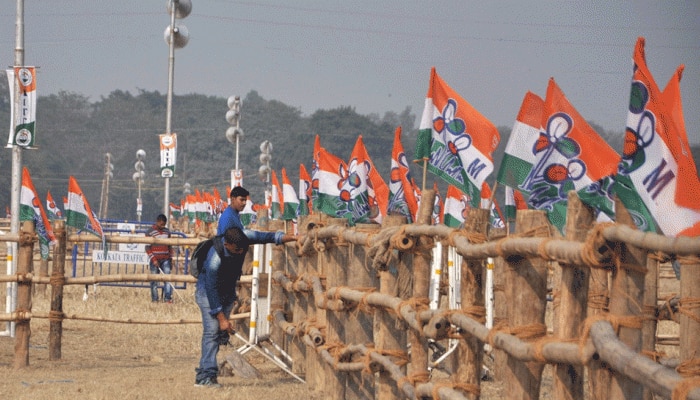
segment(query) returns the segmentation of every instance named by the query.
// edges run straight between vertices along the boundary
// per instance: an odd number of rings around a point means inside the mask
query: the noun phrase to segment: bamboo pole
[[[54,232],[57,242],[54,248],[53,257],[53,266],[51,278],[51,314],[54,318],[50,318],[49,345],[49,360],[57,360],[61,359],[62,354],[63,294],[65,268],[66,236],[65,222],[62,220],[54,220]]]
[[[558,293],[558,300],[555,295],[554,304],[559,306],[554,308],[555,318],[554,336],[562,340],[569,340],[578,338],[584,323],[588,301],[589,280],[590,270],[586,265],[571,264],[564,267],[556,266],[561,272],[561,281],[559,287],[554,286],[554,293]],[[575,192],[568,192],[566,224],[566,240],[584,242],[589,231],[595,222],[595,216],[593,210],[583,204]],[[583,366],[569,364],[555,364],[554,369],[554,398],[568,400],[582,400],[584,395],[583,386]]]
[[[513,257],[508,259],[506,296],[509,300],[508,309],[508,322],[510,331],[530,328],[537,333],[538,327],[545,327],[545,317],[547,286],[547,261],[540,258]],[[544,366],[541,362],[518,362],[509,354],[507,364],[507,368],[503,376],[506,389],[504,397],[520,399],[536,399],[539,395],[542,373]],[[522,210],[517,214],[516,227],[516,233],[531,231],[542,232],[549,232],[550,226],[544,211],[534,210]],[[548,229],[539,229],[543,227]]]
[[[484,278],[484,260],[463,260],[461,264],[461,277],[460,292],[462,311],[469,312],[485,315]],[[460,361],[456,371],[456,378],[458,382],[477,387],[480,387],[484,350],[484,342],[473,336],[467,336],[458,342],[457,356]],[[464,229],[470,235],[480,234],[486,237],[489,223],[490,208],[488,209],[470,209],[466,220]]]
[[[285,306],[286,304],[284,291],[280,285],[273,284],[268,295],[269,306],[268,308],[270,315],[273,310],[280,310],[286,313]],[[285,246],[281,245],[277,246],[273,245],[272,250],[271,271],[267,272],[271,274],[285,271]],[[279,329],[272,329],[271,326],[270,335],[272,342],[277,344],[284,349],[288,348],[285,344],[285,336],[283,331]],[[270,221],[268,229],[272,231],[286,230],[286,222],[277,220]],[[267,315],[264,316],[259,314],[258,320],[262,322],[262,318],[267,318]],[[267,287],[267,279],[263,284]]]
[[[305,334],[304,329],[299,329],[309,316],[308,311],[308,296],[295,290],[288,290],[287,297],[291,311],[291,321],[294,326],[298,327],[296,334],[289,343],[289,354],[292,360],[292,364],[291,368],[293,373],[302,376],[306,375],[306,364],[304,361],[307,356],[306,347],[303,341],[299,339]],[[298,257],[297,262],[288,265],[286,271],[290,279],[295,282],[303,277],[308,273],[308,267],[309,257]],[[298,229],[299,235],[306,235],[309,216],[300,216],[298,220]],[[302,280],[299,280],[299,284],[306,283]],[[296,247],[300,243],[295,243]],[[307,381],[309,377],[305,377]]]
[[[367,251],[364,245],[353,245],[349,249],[349,259],[347,265],[346,283],[348,287],[363,288],[374,291],[379,285],[375,272],[366,266],[367,256]],[[362,344],[374,342],[373,316],[362,303],[346,314],[345,331],[345,342],[352,344]],[[367,374],[360,371],[347,374],[346,399],[366,399],[374,397],[375,388],[374,379],[374,374]],[[374,236],[382,226],[375,224],[358,224],[354,229]]]
[[[413,261],[413,289],[412,298],[416,301],[429,298],[430,284],[430,274],[432,254],[431,249],[434,244],[434,240],[432,236],[420,236],[417,241],[417,251],[414,252]],[[408,341],[411,347],[411,359],[408,370],[408,374],[413,376],[420,377],[427,374],[429,364],[428,355],[428,343],[427,338],[423,337],[419,331],[413,331],[408,332]],[[432,210],[435,198],[435,191],[431,189],[426,189],[422,194],[420,207],[416,222],[420,224],[430,224],[432,216]]]
[[[644,317],[642,308],[644,292],[645,270],[648,251],[628,244],[621,244],[618,246],[619,266],[613,271],[610,295],[610,314],[615,320],[624,321],[630,319],[636,320]],[[639,399],[643,398],[643,386],[639,383],[613,372],[611,377],[609,399],[628,399],[632,398]],[[620,341],[624,343],[634,352],[641,352],[642,343],[641,320],[627,323],[620,323],[619,334]],[[634,226],[634,222],[621,201],[617,200],[615,206],[617,222]]]
[[[405,327],[396,323],[396,319],[387,312],[375,312],[375,322],[378,327],[375,335],[374,342],[378,351],[395,352],[405,351],[407,344],[406,332]],[[384,269],[379,270],[379,293],[388,296],[402,298],[408,298],[405,293],[400,293],[399,286],[399,277],[410,277],[409,271],[411,254],[397,252],[398,258]],[[394,400],[402,398],[401,391],[392,378],[392,370],[384,369],[379,372],[376,391],[376,400]],[[399,226],[406,223],[406,217],[389,215],[384,219],[383,227]],[[396,367],[401,375],[406,375],[406,366]]]
[[[17,277],[32,273],[33,244],[36,238],[34,230],[34,223],[31,221],[24,221],[21,227],[17,265]],[[30,324],[30,320],[17,320],[15,327],[15,347],[14,364],[15,370],[29,366],[29,345],[31,333]],[[16,312],[31,312],[32,301],[31,292],[31,281],[19,280],[17,286],[17,301]]]

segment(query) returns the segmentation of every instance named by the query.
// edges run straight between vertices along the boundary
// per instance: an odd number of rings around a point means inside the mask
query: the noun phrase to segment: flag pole
[[[495,181],[492,190],[491,195],[488,202],[487,207],[488,210],[490,210],[494,201],[494,199],[498,185],[498,181]]]

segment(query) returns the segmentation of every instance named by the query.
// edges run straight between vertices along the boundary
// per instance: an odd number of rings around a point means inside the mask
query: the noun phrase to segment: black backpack
[[[196,278],[202,270],[209,251],[213,244],[220,257],[223,257],[223,246],[221,241],[222,235],[218,235],[214,237],[203,241],[197,244],[190,256],[189,269],[191,275]]]

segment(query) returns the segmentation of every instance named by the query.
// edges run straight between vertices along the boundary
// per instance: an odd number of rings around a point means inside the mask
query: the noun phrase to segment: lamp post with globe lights
[[[172,106],[174,71],[174,60],[175,48],[182,48],[189,42],[189,33],[186,27],[182,24],[176,24],[174,20],[184,18],[188,16],[192,9],[192,5],[191,0],[168,0],[167,10],[170,16],[170,24],[166,29],[164,33],[164,38],[169,47],[169,56],[168,87],[166,105],[166,133],[160,136],[161,154],[161,176],[165,179],[164,192],[164,202],[163,213],[168,216],[169,206],[170,190],[169,179],[174,175],[174,171],[176,158],[176,135],[172,133],[171,125],[172,119]]]
[[[242,172],[239,168],[239,141],[243,139],[244,135],[243,130],[239,127],[241,114],[240,115],[241,103],[240,96],[230,96],[227,101],[229,109],[225,116],[227,121],[231,126],[226,131],[225,136],[229,142],[235,145],[235,166],[231,173],[231,188],[238,186],[242,186]]]
[[[144,150],[140,149],[136,152],[137,160],[135,164],[135,168],[136,172],[134,173],[132,178],[137,184],[137,206],[136,211],[137,217],[137,221],[141,223],[142,211],[142,187],[143,181],[145,177],[144,162],[146,154]]]

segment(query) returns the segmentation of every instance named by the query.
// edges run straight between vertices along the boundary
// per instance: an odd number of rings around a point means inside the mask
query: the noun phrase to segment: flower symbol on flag
[[[646,157],[644,149],[650,145],[654,139],[656,126],[656,119],[653,113],[646,109],[649,98],[648,90],[642,82],[635,81],[632,85],[631,95],[629,108],[630,116],[638,116],[638,119],[636,128],[626,126],[622,158],[618,169],[621,174],[628,174],[636,170],[644,164]]]
[[[443,142],[452,154],[457,155],[460,151],[470,148],[472,141],[470,135],[465,133],[466,129],[466,123],[462,119],[457,117],[457,102],[453,99],[448,99],[447,103],[443,109],[442,115],[433,120],[433,130],[439,133]]]
[[[533,153],[537,154],[543,151],[550,150],[556,150],[567,158],[572,158],[580,155],[580,146],[572,139],[566,137],[571,131],[573,127],[573,122],[570,116],[564,113],[556,113],[548,119],[546,132],[540,132],[539,137],[533,148]]]

